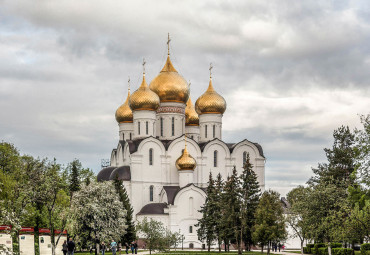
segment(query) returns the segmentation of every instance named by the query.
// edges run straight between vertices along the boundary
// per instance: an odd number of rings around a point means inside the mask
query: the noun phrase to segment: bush
[[[331,243],[331,247],[332,249],[335,248],[342,248],[343,247],[342,243]]]
[[[365,243],[361,245],[361,255],[368,255],[370,252],[370,243]]]
[[[303,247],[303,253],[306,254],[310,254],[310,249],[307,247]]]
[[[318,250],[319,248],[326,247],[326,244],[324,243],[315,243],[314,246],[314,248],[311,248],[311,253],[316,254],[314,255],[319,255]]]
[[[350,248],[333,248],[332,251],[332,255],[354,255],[354,250]]]
[[[318,252],[317,255],[328,255],[328,248],[326,247],[320,247],[322,248],[318,248]]]
[[[313,253],[312,249],[314,248],[314,244],[307,244],[306,247],[303,248],[306,248],[307,254],[309,254]]]

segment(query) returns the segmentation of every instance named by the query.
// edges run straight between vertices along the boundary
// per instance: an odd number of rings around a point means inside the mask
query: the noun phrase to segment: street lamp
[[[181,237],[182,247],[182,251],[183,249],[183,242],[185,238],[186,237],[182,234],[181,234],[181,230],[179,228],[179,233],[182,235],[179,237]]]

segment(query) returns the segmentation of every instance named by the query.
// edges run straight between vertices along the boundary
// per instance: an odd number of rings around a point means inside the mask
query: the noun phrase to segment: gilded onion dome
[[[155,111],[158,109],[160,101],[158,95],[151,90],[149,88],[146,82],[145,77],[145,72],[143,75],[143,79],[140,87],[130,96],[129,103],[131,110],[134,111],[144,110]]]
[[[126,99],[124,103],[116,110],[115,117],[117,122],[120,123],[132,123],[133,121],[133,114],[131,109],[128,104],[130,96],[130,90],[128,90],[128,94]]]
[[[194,106],[191,100],[190,95],[185,109],[185,118],[186,116],[185,125],[188,126],[199,126],[199,117],[195,110]]]
[[[209,85],[207,91],[197,99],[195,106],[195,110],[199,115],[204,114],[222,114],[225,112],[226,108],[226,102],[224,98],[215,91],[212,84],[212,80],[210,79]]]
[[[185,144],[185,149],[184,149],[182,154],[176,161],[176,166],[179,171],[184,170],[194,170],[196,166],[196,162],[194,158],[188,153],[186,145]]]
[[[189,89],[188,84],[184,78],[180,75],[174,67],[170,59],[169,54],[166,61],[166,62],[163,68],[159,74],[151,81],[150,85],[150,89],[156,93],[159,97],[161,102],[175,102],[186,103],[188,99],[189,95]]]

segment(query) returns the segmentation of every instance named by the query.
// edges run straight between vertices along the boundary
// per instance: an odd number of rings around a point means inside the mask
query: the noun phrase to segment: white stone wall
[[[35,254],[34,239],[34,235],[32,234],[20,234],[19,237],[19,246],[20,254],[23,255],[33,255]]]
[[[186,126],[185,129],[187,137],[191,138],[192,139],[197,142],[201,141],[200,140],[200,130],[199,126]]]
[[[215,138],[222,140],[222,114],[201,114],[199,117],[200,138],[200,142],[206,142],[214,139]],[[215,126],[215,132],[212,131]],[[207,127],[207,132],[206,130]]]
[[[40,234],[39,239],[39,247],[40,255],[48,255],[52,254],[51,239],[50,235],[44,235]]]
[[[144,137],[155,136],[156,132],[156,115],[155,111],[149,111],[143,110],[141,111],[134,111],[133,114],[133,123],[134,135],[133,139],[144,138]],[[140,133],[139,130],[139,124],[140,126]],[[148,129],[146,128],[147,126],[148,124]]]
[[[185,109],[186,105],[184,103],[170,102],[164,102],[166,103],[161,103],[157,113],[156,120],[156,135],[161,139],[169,140],[177,138],[185,133]],[[163,120],[163,136],[161,133],[161,117]],[[172,133],[172,117],[174,120],[174,133]]]
[[[134,130],[133,123],[119,123],[119,136],[120,140],[131,140],[130,137],[133,138],[133,132]]]

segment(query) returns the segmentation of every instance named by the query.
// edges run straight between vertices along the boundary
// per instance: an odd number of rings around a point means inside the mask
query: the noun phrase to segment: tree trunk
[[[208,250],[209,253],[210,251],[210,242],[207,242]]]
[[[263,253],[264,249],[263,244],[261,244],[261,253]]]
[[[149,251],[151,255],[151,248],[149,248]]]
[[[303,255],[303,251],[304,239],[302,239],[301,242],[301,254]]]
[[[267,255],[271,254],[270,253],[270,241],[268,242]]]
[[[328,242],[328,254],[331,255],[332,255],[331,244],[332,243]]]

